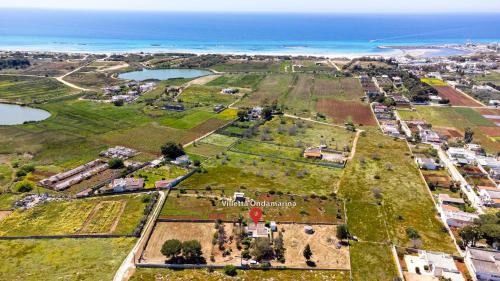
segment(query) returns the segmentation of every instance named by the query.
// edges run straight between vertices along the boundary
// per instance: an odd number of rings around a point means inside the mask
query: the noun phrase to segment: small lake
[[[27,121],[41,121],[47,119],[52,115],[50,113],[44,110],[16,105],[8,104],[4,104],[0,103],[0,125],[17,125],[22,124]]]
[[[212,72],[206,70],[194,69],[144,69],[141,71],[136,71],[119,74],[118,78],[129,80],[142,81],[150,79],[162,80],[166,80],[174,78],[195,78],[204,76],[212,74]]]

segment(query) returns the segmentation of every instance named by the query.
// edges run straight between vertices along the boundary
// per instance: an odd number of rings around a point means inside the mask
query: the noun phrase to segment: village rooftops
[[[465,205],[465,201],[461,198],[453,198],[451,197],[447,194],[440,194],[439,193],[438,198],[442,205],[443,204],[450,204],[461,205]]]
[[[452,256],[448,254],[435,252],[428,252],[421,250],[418,251],[418,256],[410,255],[405,255],[404,258],[406,264],[409,272],[412,274],[417,274],[425,276],[433,276],[438,278],[442,277],[447,278],[453,281],[463,281],[465,280],[460,272],[457,267],[454,261]]]
[[[494,250],[490,250],[473,248],[467,248],[466,257],[466,263],[470,271],[477,276],[479,280],[500,280],[500,252]],[[493,276],[496,276],[496,278],[489,279]]]

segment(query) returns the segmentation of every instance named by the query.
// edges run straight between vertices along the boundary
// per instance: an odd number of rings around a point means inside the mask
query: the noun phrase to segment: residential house
[[[467,226],[472,225],[477,218],[478,218],[478,214],[463,212],[458,208],[454,206],[450,205],[441,205],[439,206],[441,218],[445,221],[448,226],[457,228],[461,228]]]
[[[309,159],[321,159],[322,157],[322,152],[320,148],[308,148],[304,150],[303,157]]]
[[[122,178],[113,180],[111,187],[111,188],[113,192],[117,192],[136,191],[144,188],[144,179],[140,178],[139,179],[131,178]]]
[[[260,222],[256,224],[252,223],[251,223],[247,226],[246,226],[244,230],[246,235],[249,237],[256,238],[265,238],[269,237],[270,231],[270,229],[266,227],[264,223]]]
[[[425,157],[416,157],[415,159],[417,164],[420,169],[429,170],[437,170],[441,167],[439,163],[436,163],[436,161],[434,159]]]
[[[178,157],[173,161],[171,161],[171,163],[182,166],[189,166],[191,163],[190,159],[188,155],[183,155]]]
[[[218,104],[220,105],[215,105],[213,109],[215,113],[219,113],[223,111],[225,108],[225,107],[226,106],[222,105]]]
[[[476,161],[476,154],[469,150],[464,148],[450,147],[447,151],[447,155],[458,164],[466,165],[470,165]]]
[[[479,196],[483,204],[483,205],[498,208],[500,207],[500,189],[496,187],[484,186],[478,186],[477,188],[479,192]]]
[[[234,94],[238,93],[238,89],[230,88],[224,88],[226,89],[222,89],[221,92],[223,94]]]
[[[419,250],[417,255],[405,255],[404,258],[408,271],[412,275],[418,275],[427,276],[431,277],[448,279],[454,281],[466,281],[458,269],[451,255],[445,253],[435,252],[428,252],[423,250]]]
[[[465,206],[465,201],[461,198],[455,198],[451,197],[447,194],[439,194],[438,197],[438,201],[440,205],[449,205],[461,207]]]
[[[240,192],[234,192],[233,196],[233,200],[236,202],[245,202],[246,200],[245,195],[244,197],[244,193]]]
[[[469,247],[466,251],[465,259],[465,263],[471,275],[473,276],[474,280],[483,281],[500,281],[500,252],[498,251],[486,249],[471,248]]]

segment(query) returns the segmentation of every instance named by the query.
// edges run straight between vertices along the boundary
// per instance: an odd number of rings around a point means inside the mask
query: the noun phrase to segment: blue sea
[[[389,14],[298,14],[206,13],[75,11],[51,10],[0,9],[0,50],[24,50],[107,53],[128,52],[180,52],[258,54],[358,55],[367,54],[384,54],[395,50],[378,48],[384,45],[427,45],[456,44],[469,42],[500,42],[500,14],[399,15]]]

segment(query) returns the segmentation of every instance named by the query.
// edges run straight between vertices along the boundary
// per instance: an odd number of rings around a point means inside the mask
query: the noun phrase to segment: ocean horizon
[[[496,14],[317,14],[235,13],[167,12],[134,12],[4,9],[0,9],[0,50],[11,51],[38,51],[106,53],[145,52],[182,52],[197,53],[295,55],[340,56],[381,55],[402,54],[401,49],[379,48],[383,46],[419,46],[473,43],[488,43],[500,41],[500,16]],[[443,54],[462,54],[458,49],[444,49]]]

